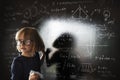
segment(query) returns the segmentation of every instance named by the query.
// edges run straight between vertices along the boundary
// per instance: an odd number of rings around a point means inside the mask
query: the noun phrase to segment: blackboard
[[[5,0],[7,1],[2,1],[0,5],[1,7],[1,14],[2,12],[1,19],[2,19],[1,24],[0,30],[1,44],[2,46],[1,51],[3,58],[1,58],[1,61],[4,60],[3,64],[5,69],[5,73],[8,73],[8,77],[4,77],[10,80],[10,65],[14,56],[17,56],[16,52],[17,52],[16,48],[16,44],[14,40],[15,32],[22,26],[35,26],[42,34],[51,33],[51,34],[45,36],[52,38],[51,35],[55,35],[56,34],[51,32],[51,29],[56,30],[54,26],[49,28],[47,33],[46,26],[47,22],[50,22],[51,20],[55,22],[56,21],[60,22],[60,23],[61,27],[64,22],[65,25],[67,25],[65,29],[64,30],[62,26],[61,28],[61,32],[66,32],[67,30],[72,34],[77,34],[76,39],[80,38],[78,37],[83,38],[77,35],[79,35],[79,30],[76,29],[81,29],[85,30],[82,28],[78,28],[78,26],[73,28],[68,26],[75,23],[80,24],[85,24],[84,26],[92,25],[95,29],[95,35],[94,39],[98,40],[97,41],[94,45],[89,45],[91,44],[85,45],[83,44],[82,46],[88,46],[86,47],[82,47],[83,53],[85,50],[86,54],[83,55],[87,55],[87,53],[93,54],[90,56],[85,56],[85,62],[83,58],[82,68],[82,72],[83,72],[87,73],[80,79],[78,77],[78,80],[118,80],[120,79],[120,75],[119,71],[120,71],[119,67],[120,67],[120,56],[119,52],[120,42],[119,43],[120,37],[120,21],[120,15],[119,17],[120,11],[120,5],[119,0],[67,0],[25,0],[27,1],[19,0],[20,1],[12,0],[13,1]],[[43,73],[45,76],[47,80],[53,80],[55,77],[55,73],[54,64],[53,67],[47,68],[46,72],[43,68]],[[60,35],[60,34],[55,37],[54,36],[53,42]],[[52,42],[51,45],[49,42],[49,46],[46,47],[50,48],[52,46]],[[88,33],[89,31],[92,28],[88,28]],[[42,32],[42,30],[46,30],[46,32]],[[70,28],[74,29],[72,32]],[[94,51],[91,51],[92,50],[94,46]],[[81,45],[77,44],[77,46],[81,46]],[[83,34],[81,33],[80,33],[81,36]],[[42,39],[46,39],[46,37],[44,38]],[[49,39],[47,40],[51,40],[53,39]],[[50,41],[46,42],[46,44]],[[74,30],[78,31],[75,32]],[[92,35],[91,32],[90,35]]]

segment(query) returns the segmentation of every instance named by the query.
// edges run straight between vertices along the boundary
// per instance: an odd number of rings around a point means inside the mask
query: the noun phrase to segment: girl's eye
[[[30,45],[31,43],[31,41],[30,40],[26,40],[25,43],[25,45]]]
[[[21,45],[21,44],[29,46],[31,44],[31,40],[16,40],[17,46]]]

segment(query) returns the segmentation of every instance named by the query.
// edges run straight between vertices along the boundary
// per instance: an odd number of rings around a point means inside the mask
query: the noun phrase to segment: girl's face
[[[31,55],[35,52],[32,52],[32,41],[30,40],[25,40],[24,38],[24,34],[20,34],[19,38],[16,40],[17,44],[17,47],[18,51],[23,52],[21,53],[27,55]]]

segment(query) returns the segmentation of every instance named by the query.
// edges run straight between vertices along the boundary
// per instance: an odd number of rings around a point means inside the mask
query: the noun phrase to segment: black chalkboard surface
[[[10,67],[14,56],[17,56],[16,44],[14,38],[16,31],[23,26],[35,26],[39,31],[42,36],[46,46],[46,50],[48,48],[53,48],[59,49],[59,47],[63,48],[65,46],[60,47],[66,42],[63,41],[69,40],[70,41],[72,39],[67,36],[65,36],[58,40],[57,47],[53,46],[55,40],[60,37],[61,34],[64,33],[68,32],[70,34],[74,36],[75,41],[74,47],[72,46],[68,48],[69,47],[66,47],[68,51],[68,49],[72,49],[72,54],[74,54],[78,56],[73,56],[67,55],[65,59],[72,59],[72,57],[76,58],[79,60],[76,64],[80,63],[80,65],[76,65],[74,66],[79,66],[79,68],[73,68],[75,71],[70,70],[74,72],[77,71],[77,72],[81,73],[79,74],[70,73],[72,78],[74,78],[74,80],[119,80],[120,78],[120,72],[119,74],[120,68],[120,56],[119,52],[120,46],[120,15],[119,17],[120,11],[120,4],[119,0],[65,0],[18,0],[20,1],[12,0],[6,0],[1,2],[0,4],[1,14],[2,12],[0,26],[1,52],[1,62],[3,66],[2,72],[3,71],[4,71],[3,78],[4,76],[5,80],[9,80],[11,75],[10,72]],[[56,71],[56,63],[49,67],[48,67],[46,62],[45,62],[42,68],[45,80],[55,80],[56,78],[56,74],[60,74]],[[68,66],[73,67],[74,65],[67,60],[68,61],[63,61],[65,62],[64,66]],[[59,53],[60,55],[60,52],[64,53],[64,51],[53,52],[53,54]],[[66,45],[68,45],[67,42]],[[64,56],[63,55],[62,60]]]

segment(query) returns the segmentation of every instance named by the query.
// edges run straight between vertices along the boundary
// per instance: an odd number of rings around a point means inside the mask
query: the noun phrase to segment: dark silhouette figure
[[[74,44],[74,40],[73,36],[69,33],[63,33],[62,35],[57,38],[53,44],[53,47],[57,48],[58,50],[54,52],[54,53],[51,58],[49,58],[49,54],[52,50],[51,49],[47,49],[46,54],[46,58],[47,66],[51,66],[52,64],[56,64],[56,73],[57,71],[56,76],[56,80],[77,80],[77,75],[79,75],[80,69],[80,62],[76,55],[75,54],[73,50]]]

